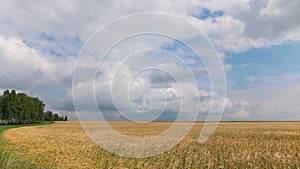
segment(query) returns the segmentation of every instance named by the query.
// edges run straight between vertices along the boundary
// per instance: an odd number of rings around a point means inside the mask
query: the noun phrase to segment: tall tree
[[[57,114],[54,114],[50,111],[44,112],[45,105],[42,100],[40,100],[36,97],[32,97],[28,96],[24,93],[18,93],[14,90],[10,91],[9,90],[5,90],[2,96],[0,94],[0,121],[4,121],[5,123],[12,124],[19,124],[30,123],[47,120],[48,121],[63,121],[64,117]]]

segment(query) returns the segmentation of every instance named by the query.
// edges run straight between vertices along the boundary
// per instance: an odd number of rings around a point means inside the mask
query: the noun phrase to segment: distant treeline
[[[67,116],[64,117],[57,114],[52,113],[51,111],[44,112],[45,105],[42,100],[40,100],[36,97],[31,97],[27,95],[24,93],[18,93],[17,94],[15,90],[9,91],[10,90],[5,90],[3,94],[4,95],[0,95],[0,124],[23,124],[34,123],[42,121],[67,121]]]

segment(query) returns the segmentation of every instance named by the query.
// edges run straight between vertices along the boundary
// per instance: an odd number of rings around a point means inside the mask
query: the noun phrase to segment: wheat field
[[[300,122],[224,122],[220,123],[217,129],[207,142],[200,144],[197,141],[203,123],[196,123],[186,138],[175,147],[169,151],[156,156],[145,158],[135,159],[117,156],[106,151],[95,144],[85,133],[78,122],[56,122],[55,124],[40,126],[34,126],[10,129],[4,132],[1,137],[8,141],[1,155],[7,155],[4,167],[11,168],[118,168],[300,168]],[[141,124],[126,122],[111,122],[110,124],[117,130],[131,137],[147,137],[156,135],[167,129],[173,123],[169,122],[155,122],[147,124]]]

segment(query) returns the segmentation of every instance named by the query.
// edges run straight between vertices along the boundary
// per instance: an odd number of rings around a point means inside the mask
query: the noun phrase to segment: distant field
[[[131,159],[114,155],[104,150],[91,141],[84,132],[78,122],[58,122],[58,123],[45,126],[36,126],[10,129],[4,132],[1,137],[10,141],[3,150],[2,156],[7,155],[6,160],[6,164],[1,166],[12,168],[117,168],[300,168],[300,122],[226,122],[220,123],[218,128],[208,141],[201,145],[197,141],[203,123],[196,123],[191,131],[185,139],[177,146],[170,151],[163,154],[152,157],[140,159]],[[173,123],[165,122],[159,122],[148,124],[137,124],[126,122],[112,122],[111,125],[119,131],[127,135],[135,137],[144,137],[158,134],[168,128]]]

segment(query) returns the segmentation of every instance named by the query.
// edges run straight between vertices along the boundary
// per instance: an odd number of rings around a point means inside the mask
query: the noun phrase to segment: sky
[[[6,89],[14,89],[42,99],[46,105],[46,109],[62,115],[68,115],[70,120],[83,119],[95,119],[100,109],[106,120],[122,120],[127,119],[135,121],[160,120],[175,120],[180,112],[184,113],[180,120],[205,120],[209,113],[223,120],[300,120],[300,9],[300,0],[224,0],[158,1],[99,1],[67,0],[39,1],[35,0],[23,1],[0,1],[0,92]],[[125,36],[145,31],[149,32],[120,40]],[[178,35],[177,39],[163,35]],[[148,33],[153,30],[162,34]],[[144,13],[152,13],[151,17]]]

